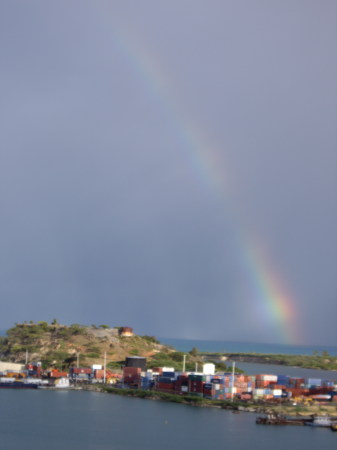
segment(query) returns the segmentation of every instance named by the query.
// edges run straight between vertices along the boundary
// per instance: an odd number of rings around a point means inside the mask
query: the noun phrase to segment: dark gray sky
[[[64,323],[131,325],[139,333],[170,337],[320,344],[336,344],[337,275],[337,1],[328,0],[202,0],[159,0],[33,1],[2,0],[0,4],[0,139],[1,143],[0,166],[0,284],[1,306],[0,329],[22,320],[58,320]],[[281,311],[287,302],[288,315]],[[263,263],[258,255],[263,248]]]

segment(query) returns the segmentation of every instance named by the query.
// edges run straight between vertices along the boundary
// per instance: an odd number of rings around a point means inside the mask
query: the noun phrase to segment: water
[[[278,344],[244,342],[217,341],[196,340],[169,338],[160,338],[160,342],[164,344],[170,345],[180,351],[186,352],[190,351],[194,347],[195,347],[204,352],[210,352],[257,353],[289,354],[312,355],[314,351],[320,353],[326,351],[331,355],[337,356],[337,346],[298,346]]]
[[[248,413],[233,414],[228,411],[210,408],[200,408],[148,400],[137,399],[90,392],[63,392],[36,390],[28,391],[0,390],[0,426],[1,450],[20,450],[24,449],[45,450],[73,449],[90,450],[147,450],[157,448],[162,450],[183,449],[203,450],[207,448],[228,448],[239,450],[255,448],[261,450],[284,450],[285,448],[303,450],[332,449],[336,447],[336,434],[328,429],[315,429],[311,427],[264,427],[255,424],[256,415]]]
[[[280,354],[289,354],[312,355],[314,351],[322,352],[323,351],[328,351],[330,355],[337,355],[337,347],[327,346],[328,347],[289,346],[277,344],[267,344],[245,343],[218,341],[211,341],[191,340],[168,338],[163,338],[159,340],[165,344],[175,347],[177,350],[185,352],[190,351],[193,347],[197,347],[200,351],[217,352],[267,353]],[[287,375],[296,377],[311,378],[319,378],[329,380],[337,380],[337,371],[333,371],[310,369],[279,365],[251,363],[237,362],[235,366],[252,375],[266,373],[280,375]]]
[[[242,362],[237,362],[235,366],[245,371],[245,373],[252,375],[259,374],[288,375],[292,377],[311,378],[318,378],[326,380],[332,380],[337,382],[337,371],[333,371],[314,369],[310,369],[288,366],[265,364],[248,363]]]

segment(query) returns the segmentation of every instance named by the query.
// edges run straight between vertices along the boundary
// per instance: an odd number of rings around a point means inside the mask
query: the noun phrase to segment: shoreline
[[[337,416],[337,409],[336,405],[314,405],[306,406],[286,404],[278,404],[249,402],[249,404],[236,400],[232,401],[228,400],[212,400],[194,396],[184,396],[157,391],[147,391],[134,389],[116,388],[108,386],[96,386],[88,385],[81,387],[81,390],[137,398],[149,400],[160,401],[171,403],[183,404],[188,406],[223,409],[235,412],[243,412],[259,414],[273,414],[282,415],[299,418],[306,418],[315,415],[333,415]]]

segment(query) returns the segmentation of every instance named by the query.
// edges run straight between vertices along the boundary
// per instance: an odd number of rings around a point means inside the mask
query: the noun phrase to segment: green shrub
[[[81,335],[85,334],[86,330],[84,329],[86,328],[81,325],[77,324],[71,324],[69,328],[70,329],[72,334],[75,335]]]
[[[100,347],[93,345],[90,343],[88,343],[87,346],[87,351],[90,352],[95,353],[99,353],[100,355],[101,351]]]
[[[145,335],[140,337],[142,337],[142,338],[150,343],[156,344],[160,344],[160,342],[156,337],[152,336]]]
[[[96,359],[100,358],[102,356],[98,353],[97,353],[91,352],[93,353],[88,353],[85,355],[87,358],[91,358]]]
[[[38,323],[37,321],[37,326],[42,330],[45,332],[48,332],[50,330],[48,322],[44,321],[39,321]]]
[[[124,365],[124,361],[112,361],[108,363],[107,364],[107,368],[114,370],[115,369],[119,369]]]
[[[129,352],[130,355],[135,356],[139,356],[139,350],[135,349],[131,349]]]

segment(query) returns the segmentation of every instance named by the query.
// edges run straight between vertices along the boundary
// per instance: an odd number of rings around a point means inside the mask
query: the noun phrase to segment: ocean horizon
[[[251,353],[284,354],[313,355],[316,351],[320,354],[323,352],[327,352],[333,356],[337,356],[337,346],[327,345],[292,345],[267,343],[245,342],[214,340],[184,339],[159,337],[161,338],[158,338],[161,343],[172,346],[179,351],[188,352],[194,347],[203,352],[230,353]]]

